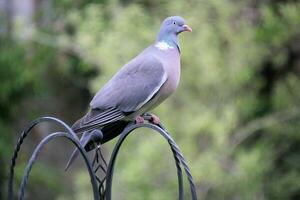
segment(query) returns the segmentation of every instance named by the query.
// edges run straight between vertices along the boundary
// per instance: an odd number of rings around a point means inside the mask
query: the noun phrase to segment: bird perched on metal
[[[90,144],[92,140],[102,144],[110,140],[120,134],[129,122],[135,121],[137,123],[143,123],[144,119],[142,115],[157,106],[174,92],[178,85],[180,77],[180,47],[178,37],[179,34],[186,31],[191,32],[192,30],[189,26],[185,24],[185,20],[179,16],[173,16],[165,19],[162,23],[155,42],[126,64],[114,75],[94,97],[90,104],[91,109],[87,114],[73,124],[72,128],[75,133],[84,133],[81,139],[81,143],[87,150],[91,150]],[[75,150],[72,155],[67,165],[66,170],[79,152]],[[152,123],[159,124],[159,118],[152,114],[151,119]]]

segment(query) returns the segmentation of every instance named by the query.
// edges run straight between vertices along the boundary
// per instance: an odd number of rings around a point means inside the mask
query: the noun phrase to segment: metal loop
[[[130,125],[122,132],[120,137],[112,152],[107,171],[106,182],[106,200],[111,200],[111,194],[112,184],[113,174],[115,162],[116,159],[121,146],[124,141],[129,134],[135,129],[143,127],[152,129],[161,134],[168,142],[172,150],[176,165],[178,178],[179,190],[179,200],[183,200],[184,196],[183,191],[184,191],[183,187],[182,174],[180,163],[182,164],[184,168],[189,181],[190,188],[192,196],[192,200],[197,200],[197,196],[195,187],[191,173],[189,168],[179,148],[176,144],[174,140],[173,140],[165,129],[163,129],[156,125],[146,123],[144,124],[132,124]]]
[[[37,125],[43,122],[53,122],[58,124],[62,126],[73,140],[80,144],[80,141],[78,137],[66,123],[54,117],[40,117],[31,122],[22,133],[18,140],[18,141],[14,149],[14,152],[11,160],[10,167],[8,185],[8,200],[13,200],[13,185],[14,173],[14,169],[16,164],[17,156],[18,158],[18,153],[20,150],[22,143],[23,145],[24,140],[28,135],[33,128]]]
[[[29,175],[34,163],[36,160],[42,148],[48,143],[52,140],[58,137],[63,137],[69,139],[79,150],[84,159],[86,165],[90,176],[93,189],[93,193],[94,197],[95,200],[99,200],[100,198],[98,191],[98,188],[95,175],[93,171],[93,169],[84,149],[79,142],[66,133],[62,132],[57,132],[49,135],[42,140],[35,149],[26,167],[22,180],[19,192],[19,200],[24,200],[25,188],[28,181]]]

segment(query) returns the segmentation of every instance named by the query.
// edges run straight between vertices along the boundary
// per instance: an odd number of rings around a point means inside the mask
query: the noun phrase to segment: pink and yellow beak
[[[183,24],[184,31],[191,32],[192,32],[192,28],[185,24],[184,26]]]

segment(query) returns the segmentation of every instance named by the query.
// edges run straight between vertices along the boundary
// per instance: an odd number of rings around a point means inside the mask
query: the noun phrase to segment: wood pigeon
[[[95,142],[103,144],[120,134],[129,123],[135,120],[136,123],[144,123],[143,114],[154,108],[158,105],[173,93],[178,85],[180,77],[180,48],[178,38],[178,34],[185,31],[191,32],[192,30],[189,26],[185,24],[185,20],[179,16],[172,16],[166,18],[162,23],[155,42],[126,64],[114,75],[94,97],[90,104],[91,108],[87,114],[73,124],[72,128],[75,133],[84,133],[81,139],[81,143],[88,151],[94,148],[90,144]],[[79,152],[75,149],[67,165],[66,170]],[[159,118],[152,114],[152,123],[159,124]],[[94,131],[96,129],[99,131]]]

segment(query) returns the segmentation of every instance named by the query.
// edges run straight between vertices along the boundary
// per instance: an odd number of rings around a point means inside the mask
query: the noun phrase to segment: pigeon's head
[[[170,16],[172,17],[168,17],[163,21],[158,35],[157,38],[158,41],[173,42],[178,46],[178,41],[177,37],[179,33],[187,31],[188,32],[192,32],[192,30],[189,26],[185,24],[185,20],[182,17],[178,16]]]
[[[160,29],[160,32],[163,32],[165,34],[174,34],[176,35],[180,33],[185,31],[192,32],[192,30],[189,26],[185,24],[185,20],[182,17],[178,16],[173,16],[166,18],[163,22]]]

